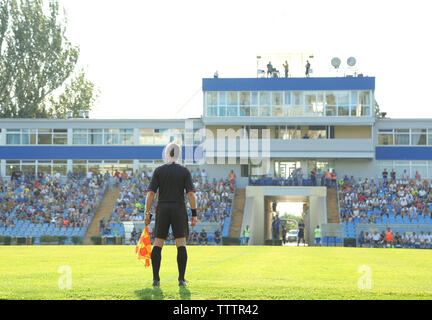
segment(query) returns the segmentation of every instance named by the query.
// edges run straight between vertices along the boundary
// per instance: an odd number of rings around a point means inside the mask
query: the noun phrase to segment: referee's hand
[[[145,217],[145,226],[148,226],[151,222],[152,215],[150,214],[146,214]]]
[[[196,216],[192,216],[191,219],[191,223],[190,224],[192,227],[196,225],[197,221],[197,217]]]

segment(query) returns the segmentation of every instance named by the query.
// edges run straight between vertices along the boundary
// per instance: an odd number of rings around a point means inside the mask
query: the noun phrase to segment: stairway
[[[244,209],[245,203],[245,189],[237,189],[234,201],[233,208],[231,213],[230,224],[228,233],[228,237],[233,237],[237,238],[241,236],[241,228],[243,220]]]
[[[113,209],[114,203],[117,197],[119,192],[119,188],[115,188],[111,189],[108,189],[98,209],[93,218],[92,222],[89,227],[83,242],[84,245],[89,245],[93,244],[91,237],[95,236],[99,236],[100,230],[100,220],[103,219],[107,221],[110,219],[113,213]]]
[[[339,210],[337,194],[337,190],[333,189],[327,188],[327,202],[326,200],[327,206],[327,223],[339,223]]]

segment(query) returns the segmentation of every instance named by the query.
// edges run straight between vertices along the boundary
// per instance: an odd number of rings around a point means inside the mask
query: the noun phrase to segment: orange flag
[[[146,226],[143,231],[136,247],[136,251],[138,259],[139,260],[144,262],[146,268],[150,266],[151,252],[151,243],[149,231],[147,226]]]

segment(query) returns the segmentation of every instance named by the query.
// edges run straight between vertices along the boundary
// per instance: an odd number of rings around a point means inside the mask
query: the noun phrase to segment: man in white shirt
[[[426,237],[423,232],[422,230],[418,238],[418,243],[420,247],[421,248],[425,248],[426,242],[425,244]]]
[[[375,248],[378,247],[380,236],[380,234],[376,231],[375,230],[372,236],[373,245]]]

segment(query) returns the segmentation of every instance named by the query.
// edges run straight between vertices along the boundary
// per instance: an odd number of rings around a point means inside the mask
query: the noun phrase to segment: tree
[[[58,1],[54,0],[49,1],[48,6],[44,6],[43,0],[0,0],[0,117],[7,118],[32,118],[65,117],[66,113],[61,110],[71,106],[76,107],[76,101],[87,102],[82,106],[82,110],[90,110],[95,99],[94,86],[90,81],[86,80],[83,71],[79,72],[76,79],[72,80],[69,85],[65,85],[65,81],[71,78],[76,66],[79,55],[79,47],[72,44],[65,35],[66,27],[66,19],[60,15]],[[64,103],[65,107],[61,108],[58,103]],[[54,93],[58,96],[58,100],[54,100]],[[44,8],[49,12],[44,14]],[[73,99],[73,103],[66,99]]]
[[[66,118],[69,110],[72,114],[72,118],[80,117],[79,112],[85,110],[91,110],[91,109],[99,95],[99,91],[97,90],[92,82],[86,79],[84,70],[80,70],[76,77],[71,80],[65,87],[62,93],[57,98],[51,97],[49,101],[49,106],[48,108],[50,117],[55,118]]]

